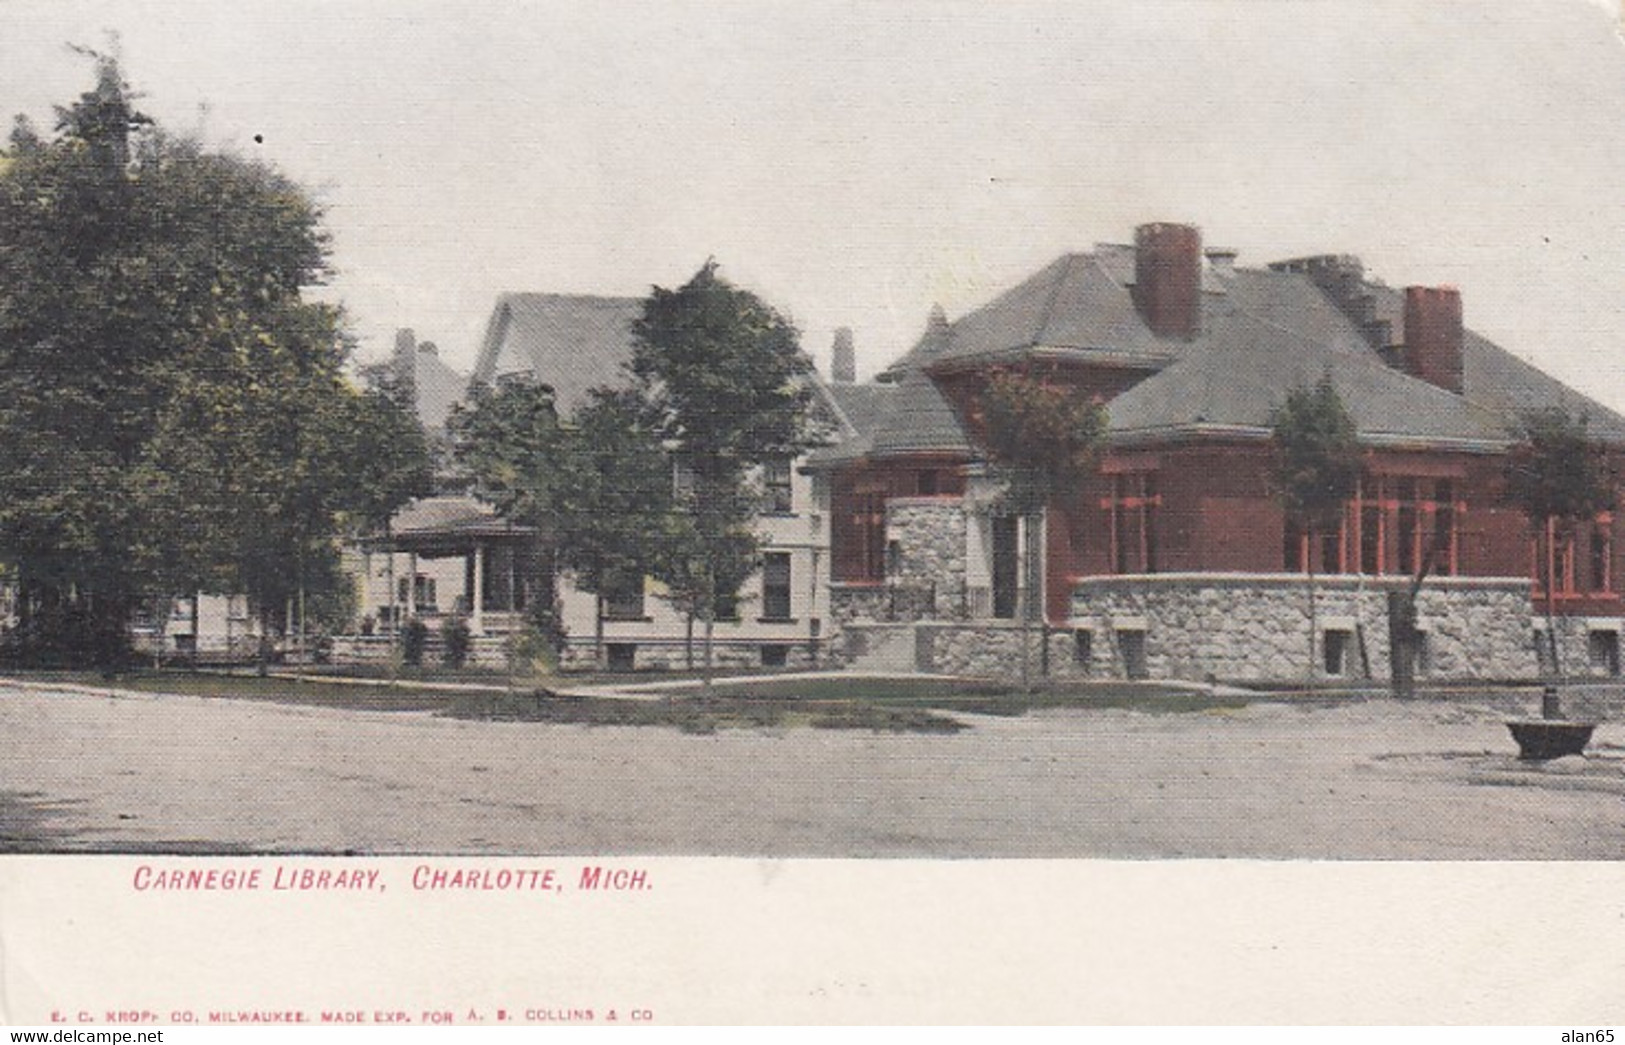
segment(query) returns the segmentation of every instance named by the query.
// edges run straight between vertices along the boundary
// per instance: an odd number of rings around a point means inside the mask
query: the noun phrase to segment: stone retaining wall
[[[331,639],[330,662],[340,665],[373,664],[385,663],[399,654],[399,639],[386,636],[357,636],[336,636]],[[508,661],[506,640],[500,637],[480,636],[471,638],[470,648],[466,662],[466,666],[499,669],[506,668]],[[423,662],[427,665],[440,665],[444,663],[444,645],[439,635],[431,631],[425,646]]]
[[[1346,648],[1343,677],[1362,679],[1388,679],[1390,666],[1387,615],[1388,594],[1409,581],[1331,576],[1316,578],[1313,594],[1304,575],[1187,575],[1087,578],[1075,586],[1072,625],[1093,631],[1093,642],[1122,675],[1131,655],[1128,644],[1140,644],[1145,673],[1152,678],[1215,678],[1240,681],[1285,681],[1327,677],[1323,656],[1326,631],[1340,632]],[[1427,583],[1417,598],[1418,623],[1427,636],[1419,679],[1531,679],[1538,674],[1528,582],[1517,578],[1441,578]],[[1314,663],[1310,659],[1311,601],[1317,630]]]
[[[781,666],[765,664],[763,649],[773,647],[782,648],[785,658],[783,667],[808,668],[827,665],[830,657],[823,641],[717,641],[712,643],[712,664],[718,668],[755,668]],[[689,670],[689,656],[685,642],[681,640],[624,641],[617,639],[605,641],[606,657],[610,655],[609,647],[631,647],[631,662],[629,667],[634,670]],[[561,653],[561,668],[568,670],[592,670],[596,668],[594,641],[590,637],[582,639],[570,638]],[[698,669],[703,663],[705,644],[697,637],[693,646],[693,668]]]

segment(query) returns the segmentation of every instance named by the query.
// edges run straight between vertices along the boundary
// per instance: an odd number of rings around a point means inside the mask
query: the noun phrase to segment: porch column
[[[409,555],[409,580],[406,600],[407,608],[407,615],[409,619],[415,619],[418,614],[417,597],[418,557],[416,551],[411,551]]]
[[[483,543],[477,541],[474,550],[473,582],[470,607],[471,619],[470,626],[473,635],[484,635],[483,621],[485,547]]]

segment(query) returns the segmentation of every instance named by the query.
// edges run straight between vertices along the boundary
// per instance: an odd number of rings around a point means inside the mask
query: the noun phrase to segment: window
[[[1418,552],[1418,529],[1420,517],[1416,500],[1416,479],[1402,479],[1397,482],[1397,567],[1399,572],[1408,575],[1414,575],[1419,565]]]
[[[1323,636],[1323,662],[1325,673],[1330,676],[1342,676],[1348,674],[1348,656],[1352,637],[1349,631],[1341,629],[1327,629]]]
[[[787,666],[789,649],[788,645],[778,644],[769,644],[761,647],[760,652],[761,666],[766,667],[777,667],[781,668]]]
[[[739,600],[737,589],[731,589],[727,588],[724,581],[719,578],[716,583],[714,594],[715,610],[715,621],[737,621],[739,617]]]
[[[637,644],[625,643],[610,643],[605,646],[609,671],[632,671],[635,667]]]
[[[920,496],[934,496],[939,492],[938,472],[934,469],[926,469],[918,472],[916,478],[916,493]]]
[[[432,611],[437,608],[436,583],[434,578],[419,574],[415,578],[407,577],[398,578],[398,602],[404,604],[409,602],[418,611]]]
[[[645,616],[644,578],[640,575],[628,574],[615,574],[607,579],[602,597],[603,616],[605,620],[642,620]]]
[[[1119,630],[1116,635],[1126,677],[1131,680],[1142,680],[1149,676],[1146,652],[1145,632],[1138,630]]]
[[[1360,527],[1360,572],[1369,575],[1377,575],[1382,573],[1382,546],[1384,530],[1383,522],[1384,516],[1380,504],[1365,503],[1363,494],[1359,513]]]
[[[672,464],[673,474],[673,496],[679,503],[686,504],[690,503],[694,500],[695,492],[695,476],[693,470],[686,461],[673,460]]]
[[[766,620],[788,621],[791,617],[791,554],[782,552],[769,552],[764,555],[762,573],[762,617]]]
[[[1593,673],[1608,676],[1618,676],[1620,672],[1619,655],[1619,632],[1598,630],[1588,633],[1588,652],[1590,665]]]
[[[1320,562],[1325,572],[1343,572],[1354,565],[1352,559],[1357,548],[1359,572],[1369,575],[1396,573],[1413,576],[1425,563],[1431,576],[1454,576],[1458,571],[1459,524],[1461,509],[1452,478],[1362,476],[1353,510],[1345,515],[1341,528],[1347,552],[1341,567],[1332,568],[1329,542],[1322,546]],[[1348,534],[1349,526],[1355,527],[1358,533]]]
[[[1093,656],[1092,630],[1085,628],[1075,629],[1074,636],[1074,662],[1087,672],[1092,664]]]
[[[1121,473],[1112,477],[1112,495],[1104,506],[1109,514],[1112,564],[1115,573],[1153,573],[1157,571],[1156,511],[1161,503],[1154,472]]]
[[[1611,517],[1605,515],[1600,517],[1592,524],[1590,538],[1590,589],[1595,592],[1606,592],[1611,590]]]
[[[886,501],[884,493],[876,491],[854,492],[850,501],[850,512],[837,519],[850,539],[841,541],[838,561],[843,568],[843,579],[878,582],[884,579],[886,546]]]
[[[1535,543],[1535,587],[1541,595],[1545,594],[1549,575],[1553,580],[1556,594],[1560,596],[1577,594],[1575,567],[1577,535],[1574,526],[1548,519],[1543,538]]]
[[[771,514],[788,514],[792,512],[793,504],[792,469],[790,461],[774,461],[764,465],[764,512]]]

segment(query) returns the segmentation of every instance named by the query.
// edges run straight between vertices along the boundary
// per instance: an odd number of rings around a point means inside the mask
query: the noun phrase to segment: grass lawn
[[[557,675],[559,684],[572,686],[607,685],[635,686],[654,682],[701,679],[703,673],[695,669],[623,671],[569,670]],[[401,666],[393,676],[399,681],[486,683],[505,686],[510,676],[506,669],[471,667],[453,669],[441,664],[416,667]],[[383,680],[392,677],[388,664],[364,664],[360,665],[313,665],[304,669],[308,676]],[[712,677],[719,679],[740,676],[759,676],[798,670],[753,667],[716,669]],[[286,672],[289,668],[280,665],[276,670]],[[520,679],[521,685],[536,681]]]
[[[1109,681],[1053,683],[1029,693],[1012,684],[968,680],[838,677],[731,682],[719,680],[709,695],[696,687],[673,690],[652,700],[554,696],[544,690],[514,692],[449,692],[416,688],[406,677],[389,687],[322,680],[314,675],[301,680],[169,670],[134,670],[108,680],[94,671],[18,672],[22,679],[133,689],[138,691],[383,712],[432,712],[461,719],[597,725],[662,726],[695,734],[733,728],[762,729],[814,728],[901,732],[952,733],[969,727],[954,713],[1015,716],[1042,709],[1129,709],[1151,713],[1189,713],[1241,707],[1261,701],[1324,702],[1326,697],[1261,694],[1219,697],[1186,688]],[[674,676],[621,674],[609,678],[630,685]],[[457,680],[502,684],[503,675],[469,673]],[[581,685],[598,677],[568,675],[558,685]],[[424,678],[451,680],[439,672]]]
[[[730,728],[779,729],[803,727],[893,732],[954,733],[967,728],[966,724],[923,707],[892,706],[868,700],[718,695],[708,697],[696,693],[656,700],[632,700],[608,698],[537,695],[479,694],[458,695],[443,713],[449,716],[479,720],[541,722],[569,724],[672,727],[687,733],[707,734]]]
[[[110,677],[94,671],[13,671],[6,676],[23,681],[67,683],[77,685],[213,698],[259,700],[290,704],[376,711],[418,711],[443,709],[448,703],[447,693],[413,688],[408,684],[393,687],[367,686],[328,682],[166,670],[133,670]]]
[[[988,681],[899,678],[833,678],[716,684],[714,691],[720,697],[747,699],[818,701],[836,700],[996,715],[1016,715],[1042,708],[1127,709],[1163,713],[1195,712],[1242,707],[1258,701],[1281,699],[1264,694],[1217,697],[1192,689],[1113,681],[1052,683],[1028,693],[1016,685]]]

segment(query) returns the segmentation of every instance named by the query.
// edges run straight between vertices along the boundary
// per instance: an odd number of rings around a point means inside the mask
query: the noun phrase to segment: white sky
[[[956,317],[1064,252],[1127,239],[1142,220],[1195,221],[1210,244],[1240,248],[1244,266],[1311,252],[1356,253],[1389,284],[1452,283],[1462,287],[1468,324],[1617,409],[1625,410],[1625,67],[1614,0],[1349,0],[1053,0],[710,0],[610,4],[412,0],[153,0],[0,0],[0,115],[24,111],[41,123],[90,84],[91,67],[64,44],[103,45],[117,31],[127,74],[160,121],[274,162],[326,202],[339,273],[330,293],[346,302],[367,358],[384,354],[395,326],[410,326],[466,371],[497,293],[514,290],[637,294],[683,282],[708,257],[792,316],[822,363],[837,325],[854,327],[862,372],[872,372],[913,343],[934,300]]]

